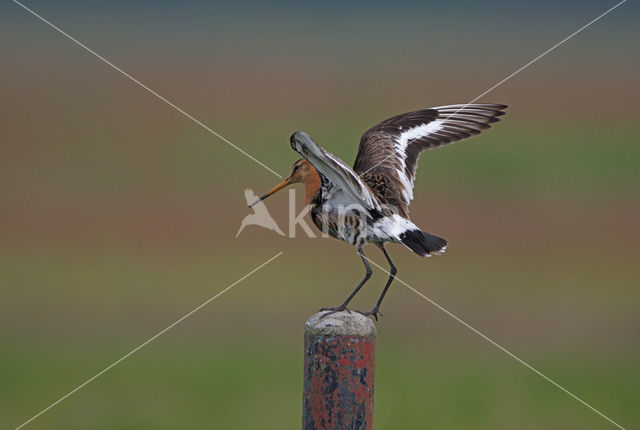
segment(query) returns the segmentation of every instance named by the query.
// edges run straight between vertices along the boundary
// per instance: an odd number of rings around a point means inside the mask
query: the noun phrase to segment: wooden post
[[[303,430],[373,430],[373,408],[375,361],[375,345],[376,329],[372,320],[356,312],[343,311],[321,318],[327,312],[319,312],[308,319],[305,325],[305,347],[303,401]]]

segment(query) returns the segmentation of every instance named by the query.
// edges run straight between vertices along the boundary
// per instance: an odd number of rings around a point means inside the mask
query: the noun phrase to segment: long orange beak
[[[257,200],[249,205],[249,207],[253,207],[256,204],[270,196],[283,188],[284,188],[292,183],[291,179],[289,177],[262,196]]]

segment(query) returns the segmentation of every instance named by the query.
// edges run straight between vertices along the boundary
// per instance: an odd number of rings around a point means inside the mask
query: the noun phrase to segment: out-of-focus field
[[[297,428],[301,423],[302,323],[320,307],[339,304],[363,274],[353,248],[332,239],[308,238],[299,228],[295,240],[251,225],[235,238],[247,210],[243,193],[248,186],[258,194],[276,184],[278,178],[9,3],[1,6],[0,46],[7,60],[0,69],[0,353],[0,427],[14,428],[280,251],[282,256],[34,421],[30,428],[153,429],[194,428],[238,429]],[[422,155],[411,213],[416,224],[451,241],[446,254],[424,261],[400,246],[388,246],[400,278],[628,429],[640,425],[640,267],[640,144],[637,123],[638,54],[628,44],[634,33],[629,17],[635,8],[606,19],[482,99],[511,105],[503,122],[479,137]],[[425,27],[410,9],[390,21],[381,5],[367,11],[320,12],[310,9],[252,12],[244,22],[239,11],[192,5],[177,13],[165,5],[150,12],[148,4],[119,5],[105,14],[84,6],[59,8],[34,1],[39,11],[284,176],[297,157],[287,144],[290,133],[302,128],[328,149],[351,164],[361,132],[383,118],[407,110],[469,100],[601,12],[601,6],[560,11],[541,28],[524,5],[501,4],[494,15],[469,5],[459,35],[443,40],[441,31],[458,16],[455,10],[436,8]],[[377,428],[603,429],[615,427],[396,281],[383,305],[378,337],[375,422]],[[387,276],[376,269],[373,278],[353,306],[364,311],[373,304]],[[286,191],[266,202],[281,228],[288,231]],[[366,247],[367,256],[383,266],[384,258],[376,248]],[[456,55],[468,47],[470,34],[476,44],[467,55]]]

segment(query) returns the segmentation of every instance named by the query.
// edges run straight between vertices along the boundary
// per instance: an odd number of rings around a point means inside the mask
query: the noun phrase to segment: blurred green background
[[[247,209],[243,193],[248,186],[260,194],[279,179],[9,1],[0,5],[0,331],[0,427],[17,426],[275,254],[284,255],[31,423],[27,428],[156,429],[192,428],[287,429],[301,426],[302,323],[320,307],[339,304],[362,275],[361,263],[348,245],[331,239],[308,238],[300,229],[294,240],[251,225],[234,238]],[[422,155],[411,213],[415,223],[451,242],[446,255],[424,261],[400,246],[389,246],[399,277],[628,429],[640,425],[640,224],[640,184],[638,4],[628,2],[480,100],[511,105],[503,122],[479,137]],[[362,132],[379,120],[401,112],[431,106],[467,102],[614,4],[602,1],[531,4],[511,1],[424,3],[220,4],[200,2],[27,2],[29,6],[284,176],[297,156],[288,145],[289,134],[301,128],[350,164]],[[615,427],[397,282],[383,305],[378,337],[375,428],[600,429]],[[370,309],[387,277],[377,269],[372,280],[355,302],[355,309]],[[267,203],[276,221],[287,232],[287,194],[282,192]],[[378,249],[366,248],[370,259],[384,265]]]

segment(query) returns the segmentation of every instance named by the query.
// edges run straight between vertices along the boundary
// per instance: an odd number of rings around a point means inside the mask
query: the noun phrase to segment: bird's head
[[[305,193],[307,196],[307,204],[311,199],[311,198],[320,187],[320,178],[318,173],[311,163],[304,158],[301,158],[293,164],[291,172],[289,176],[250,205],[251,207],[280,190],[292,184],[299,183],[303,183],[305,186]]]

